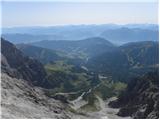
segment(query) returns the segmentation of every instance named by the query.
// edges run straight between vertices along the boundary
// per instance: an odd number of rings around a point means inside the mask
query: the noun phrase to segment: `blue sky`
[[[158,23],[158,3],[154,0],[148,0],[148,2],[144,2],[144,0],[139,1],[135,2],[127,2],[124,0],[120,0],[123,2],[116,2],[116,0],[114,0],[111,2],[107,2],[104,0],[93,0],[91,3],[91,0],[79,0],[75,2],[72,1],[74,0],[68,0],[68,2],[62,2],[65,0],[59,0],[59,3],[55,0],[46,2],[33,2],[31,1],[27,2],[23,1],[25,2],[8,2],[2,2],[2,25],[3,27],[24,26],[49,26],[60,25],[81,24],[102,24],[113,23],[118,24],[139,23],[151,23],[155,24]]]

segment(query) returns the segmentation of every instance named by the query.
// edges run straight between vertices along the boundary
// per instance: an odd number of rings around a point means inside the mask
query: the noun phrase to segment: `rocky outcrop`
[[[7,73],[8,75],[18,79],[20,78],[29,81],[31,84],[39,86],[47,87],[46,75],[47,75],[43,66],[40,62],[34,59],[32,59],[26,56],[11,43],[7,41],[2,38],[1,39],[1,54],[2,58],[1,61],[2,67],[1,65],[2,72]]]
[[[129,83],[127,88],[125,92],[120,95],[119,99],[108,104],[112,107],[120,107],[120,109],[118,113],[119,116],[130,116],[133,118],[138,118],[142,119],[146,118],[150,119],[155,118],[159,118],[159,79],[158,70],[155,72],[151,72],[147,74],[142,77],[136,78],[134,79]]]
[[[30,118],[38,118],[36,119],[47,118],[70,118],[71,113],[70,112],[66,110],[67,105],[63,103],[52,98],[47,97],[44,92],[42,88],[38,87],[30,86],[28,83],[28,81],[21,79],[13,78],[9,76],[5,73],[2,73],[1,76],[1,81],[2,85],[1,90],[1,102],[2,118],[7,118],[11,119],[19,118],[23,119]]]

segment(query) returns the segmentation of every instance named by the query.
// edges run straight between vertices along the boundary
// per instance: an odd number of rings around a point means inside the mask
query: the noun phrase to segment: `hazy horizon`
[[[135,3],[129,2],[112,2],[114,3],[108,2],[84,2],[73,2],[69,1],[71,2],[53,2],[48,1],[44,2],[30,2],[32,1],[26,2],[27,1],[21,2],[2,2],[2,27],[17,27],[44,26],[50,26],[83,25],[89,25],[114,24],[148,24],[158,24],[158,5],[156,1],[154,0],[151,2],[133,2]]]
[[[26,28],[25,27],[27,28],[32,27],[36,27],[34,28],[39,27],[62,27],[77,26],[95,26],[110,25],[120,26],[131,25],[154,25],[159,26],[159,24],[154,23],[156,24],[152,23],[139,23],[135,24],[135,23],[124,24],[110,23],[105,23],[107,24],[103,23],[105,24],[71,24],[57,25],[43,25],[45,26],[39,25],[37,25],[33,26],[35,25],[29,26],[8,26],[6,27],[2,26],[2,28],[24,28],[22,27]]]

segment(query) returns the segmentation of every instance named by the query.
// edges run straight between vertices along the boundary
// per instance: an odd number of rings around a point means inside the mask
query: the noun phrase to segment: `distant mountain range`
[[[142,29],[138,28],[131,28],[133,29],[124,27],[123,28],[113,29],[112,30],[110,29],[105,31],[100,35],[104,37],[104,38],[108,38],[107,39],[112,41],[117,44],[123,44],[129,42],[133,42],[148,41],[158,41],[159,38],[158,33],[159,35],[159,31],[157,30]]]
[[[43,27],[23,27],[3,28],[2,31],[2,36],[11,42],[16,43],[26,43],[39,41],[46,40],[69,40],[73,41],[90,38],[91,37],[101,37],[106,39],[115,44],[123,44],[128,42],[145,41],[158,41],[158,25],[154,24],[128,24],[124,25],[108,24],[104,24],[102,25],[77,25],[63,26]]]

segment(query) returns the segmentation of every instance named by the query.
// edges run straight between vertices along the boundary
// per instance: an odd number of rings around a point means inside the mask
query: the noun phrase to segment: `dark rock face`
[[[45,79],[46,75],[46,73],[44,69],[42,64],[38,61],[34,59],[32,59],[26,56],[20,51],[11,43],[7,41],[2,38],[1,39],[1,54],[2,58],[1,62],[2,66],[1,65],[2,71],[2,72],[7,73],[9,76],[17,78],[21,78],[26,80],[35,85],[42,86],[46,86],[47,84]]]
[[[54,98],[54,99],[62,101],[64,103],[68,103],[67,98],[67,96],[59,94],[56,95],[52,97]]]
[[[158,69],[156,72],[152,72],[147,74],[142,77],[134,79],[129,83],[127,88],[125,92],[120,95],[119,99],[108,104],[112,107],[119,107],[121,108],[119,112],[118,113],[119,116],[130,116],[134,118],[138,118],[142,119],[146,118],[150,119],[159,118],[159,80]]]

